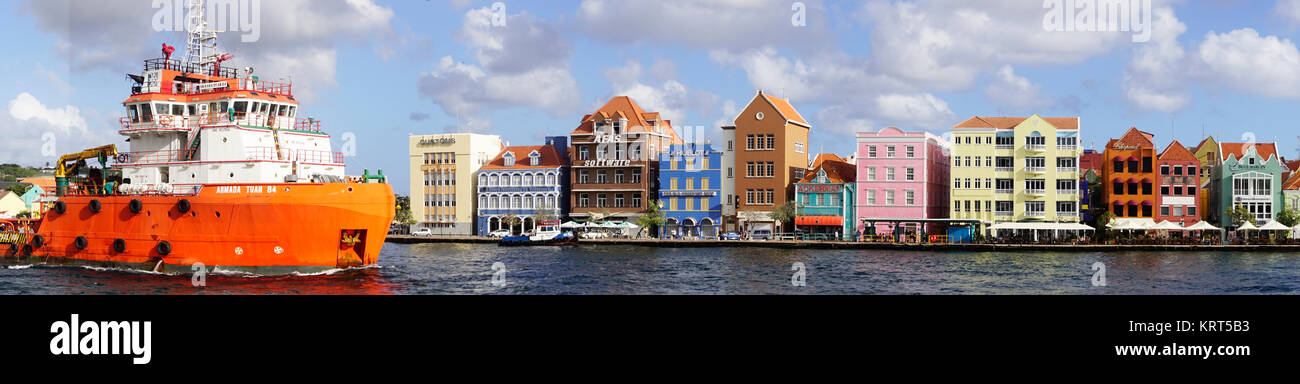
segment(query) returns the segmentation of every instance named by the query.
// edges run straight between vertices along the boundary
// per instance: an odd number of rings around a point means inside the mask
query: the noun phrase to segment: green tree
[[[513,234],[514,228],[522,223],[522,218],[512,212],[505,215],[502,219],[502,223],[506,225],[508,230]]]
[[[1277,221],[1284,225],[1288,227],[1293,227],[1300,223],[1300,212],[1293,208],[1285,209],[1277,213]]]
[[[638,238],[643,232],[648,233],[656,233],[654,232],[648,232],[665,224],[667,220],[661,210],[661,203],[656,200],[649,201],[647,212],[638,218],[636,224],[641,227],[637,234]]]
[[[21,183],[17,183],[9,186],[6,190],[12,191],[20,196],[28,192],[32,188],[32,184]]]
[[[783,228],[789,228],[789,224],[794,222],[794,221],[797,216],[797,204],[793,201],[789,201],[773,208],[770,212],[770,217],[775,221],[782,223]]]
[[[539,208],[532,216],[534,222],[539,223],[547,221],[555,221],[559,218],[553,213],[553,208],[548,206],[548,207]]]
[[[1108,226],[1114,220],[1114,214],[1109,211],[1104,211],[1094,217],[1093,229],[1095,229],[1094,234],[1099,239],[1105,239],[1109,238]]]
[[[1245,223],[1249,223],[1256,226],[1255,216],[1244,206],[1238,205],[1227,209],[1225,214],[1230,219],[1234,226],[1240,226]]]
[[[396,203],[394,221],[400,225],[409,226],[419,223],[414,217],[410,207],[410,198],[407,196],[396,196]]]

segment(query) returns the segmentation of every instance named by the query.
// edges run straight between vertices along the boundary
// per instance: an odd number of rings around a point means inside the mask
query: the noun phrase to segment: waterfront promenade
[[[1049,251],[1056,252],[1180,252],[1191,253],[1205,251],[1243,252],[1296,252],[1300,257],[1300,245],[1168,245],[1146,244],[924,244],[878,243],[831,241],[789,241],[785,240],[755,241],[679,240],[653,239],[583,239],[580,244],[589,245],[626,245],[668,248],[741,248],[745,247],[787,249],[846,249],[916,251],[1015,252]],[[405,244],[437,243],[492,244],[499,242],[497,238],[465,236],[436,236],[430,237],[395,235],[389,235],[387,242]]]

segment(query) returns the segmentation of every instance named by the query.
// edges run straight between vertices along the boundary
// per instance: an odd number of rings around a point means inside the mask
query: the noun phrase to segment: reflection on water
[[[757,248],[675,249],[626,246],[503,248],[492,245],[448,244],[386,244],[379,267],[309,276],[254,277],[234,275],[208,275],[206,288],[192,287],[189,275],[165,275],[72,267],[18,266],[0,267],[0,294],[1294,294],[1300,292],[1300,256],[1289,254],[1207,252],[1189,253],[1034,253],[914,252],[846,250],[788,250]],[[1092,287],[1092,264],[1099,261],[1106,265],[1107,287]],[[793,262],[806,265],[806,287],[793,287],[790,282]],[[504,286],[492,285],[493,263],[505,264]]]

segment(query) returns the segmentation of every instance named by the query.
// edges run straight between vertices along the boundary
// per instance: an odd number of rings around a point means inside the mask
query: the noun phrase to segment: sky
[[[236,67],[252,67],[264,79],[292,78],[303,115],[321,120],[337,151],[345,151],[349,174],[383,169],[394,185],[407,185],[407,138],[414,134],[466,132],[497,134],[512,145],[538,144],[547,135],[568,135],[586,115],[614,96],[629,95],[648,111],[659,111],[680,131],[689,129],[715,142],[758,89],[787,98],[812,123],[810,150],[852,154],[854,133],[892,127],[941,134],[970,116],[1080,116],[1084,147],[1099,148],[1132,126],[1153,133],[1161,149],[1173,140],[1192,146],[1209,134],[1224,141],[1278,142],[1283,156],[1298,159],[1297,102],[1300,97],[1300,54],[1293,40],[1300,29],[1300,0],[1149,1],[1151,22],[1134,25],[1145,31],[1063,30],[1047,25],[1054,4],[1084,0],[957,1],[611,0],[480,1],[466,0],[233,0],[259,12],[237,12],[220,40]],[[174,44],[183,55],[185,34],[155,24],[161,13],[150,0],[0,0],[4,53],[0,63],[0,162],[42,166],[62,154],[109,143],[126,144],[116,132],[130,86],[124,74],[141,72],[143,60],[160,57],[161,43]]]

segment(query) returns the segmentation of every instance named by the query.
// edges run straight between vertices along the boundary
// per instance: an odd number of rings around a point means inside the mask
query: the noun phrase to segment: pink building
[[[857,229],[864,234],[895,234],[894,223],[875,222],[875,231],[867,230],[861,220],[866,219],[945,219],[949,217],[949,181],[950,177],[949,144],[942,138],[926,132],[905,132],[897,128],[889,127],[876,132],[861,132],[857,134],[858,147],[857,154]],[[919,234],[921,227],[918,223],[901,223],[901,234]],[[931,224],[925,227],[926,234],[942,234],[943,225]]]

